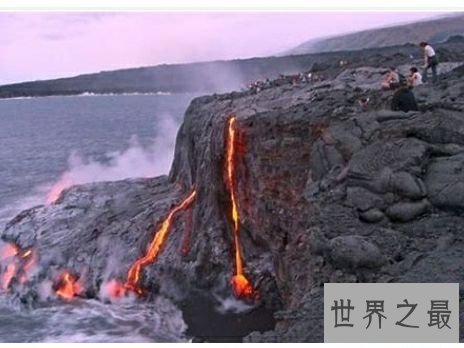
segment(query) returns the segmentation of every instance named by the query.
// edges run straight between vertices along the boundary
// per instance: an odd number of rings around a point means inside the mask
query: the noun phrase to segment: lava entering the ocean
[[[65,300],[70,300],[77,295],[81,294],[82,287],[74,276],[70,272],[64,271],[66,272],[61,273],[60,278],[59,276],[58,286],[56,290],[56,294],[60,297]]]
[[[143,292],[139,285],[141,269],[147,265],[153,263],[156,259],[163,246],[173,222],[174,216],[179,212],[188,208],[190,204],[195,200],[196,192],[194,189],[181,203],[172,209],[162,223],[160,227],[155,234],[153,239],[149,246],[145,255],[134,262],[128,272],[128,276],[125,285],[126,288],[135,292],[142,296]]]
[[[240,219],[236,194],[235,169],[237,138],[236,117],[232,115],[227,122],[226,162],[227,184],[230,196],[231,208],[231,216],[233,224],[235,257],[235,274],[232,278],[231,282],[235,296],[239,298],[253,298],[257,296],[257,292],[253,287],[251,283],[244,274],[242,258],[240,250],[239,233],[239,225]]]

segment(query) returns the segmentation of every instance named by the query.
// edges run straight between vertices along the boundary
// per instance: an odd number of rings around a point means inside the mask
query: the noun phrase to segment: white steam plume
[[[157,125],[157,135],[153,141],[152,145],[147,148],[142,147],[135,136],[132,137],[128,148],[120,152],[107,153],[109,160],[104,163],[89,159],[84,159],[76,152],[72,153],[68,161],[68,169],[63,173],[58,181],[48,190],[47,199],[47,203],[51,203],[55,201],[63,190],[74,185],[96,182],[109,181],[114,181],[128,178],[143,177],[151,177],[168,174],[173,158],[175,143],[175,138],[179,124],[173,117],[163,117]]]

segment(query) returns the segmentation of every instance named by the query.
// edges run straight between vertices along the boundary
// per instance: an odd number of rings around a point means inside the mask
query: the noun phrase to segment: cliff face
[[[422,86],[414,89],[422,111],[410,113],[385,111],[392,94],[376,90],[383,68],[350,68],[321,82],[277,86],[265,89],[256,94],[248,92],[197,98],[190,105],[178,135],[174,162],[169,177],[92,184],[69,188],[53,205],[36,207],[20,214],[7,225],[1,238],[24,249],[33,248],[39,256],[37,271],[26,286],[12,281],[13,294],[23,301],[35,302],[39,286],[44,279],[55,279],[61,270],[66,269],[80,276],[85,289],[83,297],[97,297],[103,285],[111,279],[126,281],[129,267],[144,254],[161,222],[194,191],[194,201],[177,212],[167,233],[167,239],[156,260],[143,267],[139,285],[149,294],[160,293],[176,301],[184,300],[193,288],[226,295],[231,293],[230,281],[235,270],[231,190],[235,193],[239,218],[239,235],[245,275],[259,292],[259,302],[275,311],[277,323],[274,331],[250,334],[248,341],[321,341],[323,337],[322,287],[325,282],[464,282],[463,202],[464,134],[464,69],[457,64],[449,67],[455,69],[442,76],[439,86]],[[236,116],[236,152],[234,157],[235,189],[227,185],[228,121],[232,114]],[[368,109],[361,109],[358,102],[368,96]]]

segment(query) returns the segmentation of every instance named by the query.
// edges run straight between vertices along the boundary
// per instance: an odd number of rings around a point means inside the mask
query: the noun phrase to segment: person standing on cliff
[[[434,84],[438,82],[437,69],[438,64],[438,60],[435,51],[432,47],[431,45],[426,42],[422,42],[421,41],[420,46],[423,50],[424,54],[424,68],[422,76],[423,83],[427,81],[427,77],[428,71],[431,67],[432,73],[432,83]]]

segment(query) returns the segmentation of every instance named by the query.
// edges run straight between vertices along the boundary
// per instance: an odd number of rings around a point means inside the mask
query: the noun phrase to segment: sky
[[[71,76],[78,74],[168,63],[179,63],[273,55],[294,47],[306,40],[428,18],[443,14],[435,12],[192,12],[188,13],[178,12],[64,12],[0,12],[0,85],[17,82]]]

